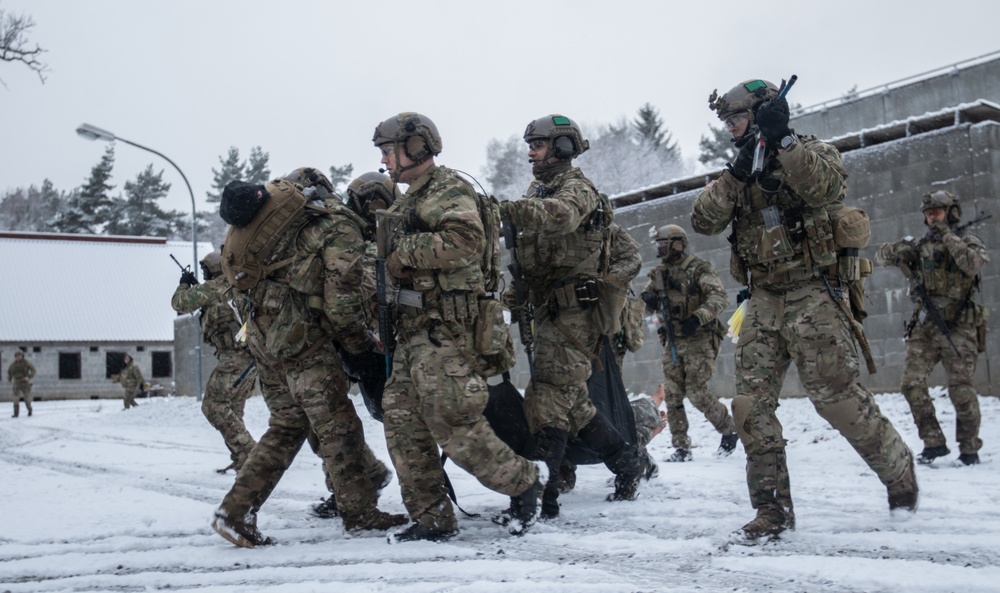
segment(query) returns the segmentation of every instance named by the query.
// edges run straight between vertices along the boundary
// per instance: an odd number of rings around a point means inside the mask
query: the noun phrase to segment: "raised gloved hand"
[[[948,233],[950,232],[950,227],[947,222],[943,221],[936,221],[929,225],[930,230],[932,231],[940,237],[944,237]]]
[[[658,295],[654,292],[648,291],[641,294],[641,299],[645,302],[646,306],[649,311],[655,311],[659,309],[660,304]]]
[[[193,272],[189,270],[184,270],[181,275],[179,283],[181,284],[185,284],[189,286],[198,285],[199,283],[195,276]]]
[[[757,125],[764,138],[773,143],[777,142],[791,133],[788,126],[789,120],[789,107],[786,98],[775,98],[763,103],[758,109],[755,116]]]
[[[698,317],[692,315],[688,317],[681,322],[681,334],[685,337],[689,337],[695,334],[701,323]]]
[[[726,165],[731,174],[739,181],[746,181],[749,177],[752,170],[754,152],[756,144],[752,141],[747,141],[743,145],[733,162]]]

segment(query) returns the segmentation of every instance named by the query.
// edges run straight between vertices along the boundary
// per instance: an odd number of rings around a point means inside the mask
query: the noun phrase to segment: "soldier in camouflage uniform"
[[[614,216],[609,202],[571,161],[590,147],[573,121],[561,115],[551,115],[529,122],[524,135],[535,178],[523,199],[501,203],[501,216],[519,230],[518,249],[531,304],[535,307],[535,339],[534,378],[525,391],[525,414],[537,445],[535,457],[546,461],[551,477],[544,490],[542,518],[558,517],[558,472],[570,436],[577,436],[596,452],[615,475],[615,491],[608,500],[634,500],[643,465],[630,435],[623,435],[592,405],[586,385],[603,338],[592,317],[597,307],[597,281],[616,282],[605,267],[610,252],[609,229]],[[629,279],[637,273],[642,261],[636,252],[633,258],[625,258],[620,269]],[[627,283],[617,285],[624,291]]]
[[[657,246],[657,256],[661,258],[660,264],[649,272],[649,280],[642,293],[649,311],[659,312],[661,323],[659,336],[664,347],[662,363],[665,379],[668,415],[674,453],[667,458],[667,462],[684,462],[692,460],[691,441],[688,435],[688,421],[684,406],[685,395],[722,436],[716,456],[729,456],[734,449],[738,439],[733,421],[727,409],[707,388],[714,371],[724,329],[717,317],[727,308],[728,298],[721,280],[708,262],[686,251],[688,244],[687,234],[680,226],[671,224],[650,229],[650,234]],[[669,339],[664,323],[671,323],[673,341]],[[668,302],[671,311],[663,312]]]
[[[337,200],[323,201],[317,185],[332,191],[331,183],[315,169],[301,169],[292,176],[315,184],[307,188],[282,178],[262,186],[233,182],[224,189],[219,213],[230,226],[223,250],[223,269],[230,284],[245,288],[250,308],[245,314],[248,345],[257,362],[264,398],[270,413],[269,427],[259,440],[218,509],[212,524],[217,533],[237,545],[250,548],[274,543],[256,528],[256,515],[294,458],[312,428],[319,440],[319,451],[331,479],[345,530],[381,530],[405,523],[405,516],[387,514],[377,508],[378,490],[365,471],[366,444],[362,424],[347,394],[349,384],[336,349],[338,345],[351,352],[362,352],[378,346],[367,327],[360,289],[363,259],[362,219]]]
[[[19,400],[23,398],[28,412],[27,416],[32,416],[33,412],[32,408],[31,381],[36,375],[36,370],[33,364],[24,358],[24,353],[19,350],[15,352],[15,360],[8,366],[7,373],[8,382],[12,384],[13,390],[13,417],[19,417]]]
[[[658,475],[658,467],[647,450],[648,443],[664,430],[668,424],[668,414],[659,409],[667,397],[665,386],[660,384],[657,391],[651,396],[635,398],[630,403],[635,421],[637,444],[640,454],[646,458],[646,467],[644,471],[644,478],[648,480]]]
[[[776,414],[783,377],[794,359],[804,389],[820,415],[839,431],[886,486],[890,509],[916,510],[918,493],[912,453],[866,389],[858,382],[859,360],[844,284],[857,280],[849,274],[858,268],[846,252],[841,253],[834,243],[831,213],[844,206],[847,176],[839,153],[833,146],[792,132],[788,127],[789,115],[787,100],[777,98],[778,88],[766,81],[750,80],[738,85],[721,97],[713,92],[709,103],[733,135],[740,152],[732,164],[696,198],[692,211],[692,228],[707,235],[720,233],[733,223],[731,272],[738,281],[749,286],[751,294],[736,353],[736,395],[732,405],[734,422],[747,455],[747,477],[751,503],[758,516],[736,533],[747,540],[775,535],[795,525],[782,429]],[[753,170],[757,128],[765,141],[766,155],[760,173]]]
[[[250,396],[257,376],[256,369],[251,367],[253,360],[244,344],[236,344],[236,337],[241,325],[228,301],[230,288],[222,273],[221,254],[213,251],[200,261],[205,282],[199,285],[193,273],[185,270],[171,300],[172,308],[181,315],[201,309],[200,321],[204,338],[215,347],[215,355],[218,361],[208,380],[201,408],[206,419],[221,434],[230,453],[231,464],[218,472],[223,473],[231,469],[238,472],[256,443],[246,428],[243,418],[246,399]],[[236,387],[232,385],[249,368]]]
[[[434,124],[425,116],[407,111],[388,119],[377,126],[372,142],[381,150],[382,162],[394,181],[410,185],[407,192],[390,207],[390,212],[406,213],[410,232],[395,236],[385,266],[399,287],[420,293],[424,307],[396,305],[397,344],[383,398],[385,433],[406,506],[414,523],[391,538],[395,541],[444,540],[458,532],[458,524],[448,495],[438,449],[492,490],[516,497],[517,511],[507,527],[514,536],[524,533],[537,518],[537,498],[541,489],[535,464],[513,452],[494,432],[483,415],[488,399],[487,382],[477,369],[479,359],[472,338],[481,298],[485,298],[483,256],[488,246],[475,190],[452,170],[436,165],[433,157],[441,151],[441,138]]]
[[[144,390],[145,382],[144,378],[138,366],[130,355],[126,353],[123,358],[124,365],[119,374],[112,377],[112,382],[120,383],[124,389],[124,409],[139,406],[135,400],[136,394]]]
[[[924,447],[917,459],[923,465],[949,453],[945,437],[937,420],[933,403],[928,393],[927,378],[940,361],[948,377],[948,392],[956,412],[956,435],[959,446],[959,460],[966,465],[978,464],[982,442],[979,436],[981,416],[973,379],[979,354],[985,348],[985,336],[989,310],[971,300],[974,292],[979,289],[981,271],[989,261],[987,250],[979,238],[963,230],[957,232],[953,230],[960,220],[961,208],[956,197],[945,191],[935,191],[924,196],[922,206],[925,223],[929,228],[925,236],[917,242],[909,239],[881,245],[876,257],[885,264],[899,266],[910,281],[911,294],[923,288],[951,333],[947,337],[936,324],[919,299],[915,299],[916,306],[906,334],[906,355],[902,383],[902,391],[909,405]]]

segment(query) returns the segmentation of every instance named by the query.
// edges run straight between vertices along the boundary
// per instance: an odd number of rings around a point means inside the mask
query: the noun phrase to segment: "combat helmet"
[[[386,209],[394,203],[401,195],[397,185],[386,175],[375,172],[369,172],[363,174],[351,182],[347,189],[347,204],[354,212],[360,215],[370,222],[374,222],[375,212],[380,209]]]
[[[586,152],[589,148],[589,142],[583,138],[580,128],[574,121],[567,117],[556,114],[552,114],[529,122],[523,136],[524,140],[529,143],[539,139],[547,139],[552,141],[553,154],[551,156],[561,160],[570,160]]]
[[[426,116],[413,112],[403,112],[384,121],[376,127],[373,138],[374,146],[379,147],[387,143],[393,143],[402,147],[405,155],[417,165],[431,157],[439,154],[442,150],[442,139],[435,124]]]
[[[333,194],[333,185],[327,176],[317,169],[310,167],[303,167],[295,170],[284,177],[284,179],[302,187],[303,194],[308,199],[319,198],[321,199]]]
[[[217,251],[213,251],[205,256],[201,261],[200,264],[204,278],[207,280],[221,276],[223,274],[221,253]]]
[[[942,190],[938,190],[924,195],[922,199],[921,212],[925,212],[928,210],[938,208],[945,210],[947,217],[947,221],[949,225],[957,224],[961,218],[962,212],[959,199],[953,194],[947,191]]]
[[[683,248],[686,249],[688,245],[688,239],[686,231],[678,225],[673,224],[670,224],[659,227],[651,227],[649,234],[652,239],[657,242],[663,241],[668,242],[679,238],[682,242]]]
[[[765,101],[777,96],[779,91],[777,86],[768,81],[760,79],[751,79],[737,85],[721,96],[718,95],[717,89],[713,91],[708,100],[710,109],[715,110],[720,120],[724,120],[733,115],[742,112],[749,112],[752,124],[756,108]]]

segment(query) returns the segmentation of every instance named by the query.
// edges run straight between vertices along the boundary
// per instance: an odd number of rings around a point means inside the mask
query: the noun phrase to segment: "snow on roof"
[[[192,242],[172,241],[154,237],[132,237],[38,233],[0,232],[0,332],[0,342],[21,341],[172,341],[175,314],[170,305],[170,299],[177,285],[180,271],[168,255],[172,254],[185,266],[192,264]],[[210,242],[198,242],[198,259],[202,258],[214,249]]]

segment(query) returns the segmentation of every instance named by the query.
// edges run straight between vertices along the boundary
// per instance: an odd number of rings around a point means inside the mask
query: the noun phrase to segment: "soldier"
[[[23,397],[27,410],[28,416],[32,416],[33,412],[32,407],[31,384],[32,379],[36,376],[36,370],[33,364],[29,361],[25,359],[22,351],[18,350],[15,353],[15,360],[9,366],[7,370],[8,383],[12,383],[13,391],[13,417],[19,417],[19,400]]]
[[[398,336],[390,375],[383,397],[385,435],[412,524],[392,537],[390,541],[446,540],[458,532],[457,520],[447,494],[446,481],[438,453],[438,447],[460,467],[475,476],[486,488],[515,497],[516,509],[507,529],[516,536],[524,533],[536,519],[541,486],[534,463],[516,454],[496,435],[483,415],[489,395],[473,335],[485,293],[484,252],[497,250],[499,241],[489,246],[476,192],[452,170],[436,165],[433,157],[441,152],[442,142],[434,122],[419,113],[403,112],[377,125],[372,142],[381,150],[381,161],[394,181],[410,185],[407,192],[389,208],[390,213],[406,213],[411,231],[395,237],[385,266],[399,287],[418,292],[423,307],[397,305],[395,326]]]
[[[136,394],[144,391],[145,381],[140,369],[129,354],[125,353],[123,357],[123,366],[118,375],[112,376],[112,382],[121,384],[124,389],[124,409],[139,406],[135,400]]]
[[[670,224],[658,228],[652,227],[649,234],[656,244],[660,264],[649,272],[649,280],[641,295],[649,310],[659,313],[661,323],[659,334],[663,350],[662,366],[665,378],[666,396],[669,424],[675,450],[666,462],[686,462],[692,460],[691,441],[688,435],[688,421],[683,402],[685,395],[722,436],[716,455],[722,457],[730,455],[735,448],[738,438],[733,421],[727,409],[707,388],[714,371],[724,329],[717,317],[727,307],[728,299],[721,280],[708,262],[686,251],[688,240],[686,232],[678,225]]]
[[[733,163],[695,199],[691,218],[694,231],[708,235],[720,233],[732,222],[732,273],[737,280],[749,287],[751,296],[736,353],[736,395],[732,404],[734,422],[747,455],[747,477],[751,503],[758,515],[735,534],[747,540],[776,535],[795,524],[782,428],[776,414],[779,393],[790,362],[794,359],[803,387],[819,414],[842,434],[887,488],[889,508],[916,510],[918,493],[912,454],[870,394],[857,380],[859,369],[854,322],[845,299],[848,283],[858,280],[840,270],[837,261],[850,255],[835,245],[831,218],[843,205],[847,176],[839,153],[833,146],[790,131],[788,106],[775,85],[760,79],[742,82],[721,97],[714,91],[709,104],[733,135],[739,153]],[[761,171],[753,171],[758,129],[764,142],[765,154]]]
[[[550,115],[530,122],[524,134],[535,177],[523,200],[501,202],[501,217],[517,227],[519,255],[528,287],[530,303],[535,306],[535,351],[533,379],[525,391],[525,414],[537,445],[535,457],[546,462],[551,476],[543,495],[542,518],[558,517],[558,473],[570,436],[576,436],[596,452],[615,475],[615,491],[608,500],[634,500],[643,465],[634,443],[628,442],[608,420],[595,409],[588,394],[587,381],[603,339],[602,330],[593,322],[599,307],[597,283],[614,279],[606,268],[610,247],[610,227],[614,221],[611,204],[571,161],[590,148],[575,122],[561,115]],[[618,286],[624,295],[627,284]]]
[[[640,397],[631,401],[631,406],[635,420],[637,445],[640,453],[646,460],[646,466],[643,477],[648,480],[658,475],[658,467],[647,450],[648,443],[665,429],[668,424],[668,413],[659,409],[666,399],[667,395],[664,384],[660,384],[657,391],[649,397]]]
[[[223,474],[230,469],[238,472],[256,443],[246,428],[243,418],[246,399],[250,396],[257,374],[252,358],[244,344],[235,342],[241,325],[232,306],[228,303],[230,287],[223,276],[220,252],[211,252],[200,262],[205,282],[199,285],[193,273],[184,270],[171,301],[172,308],[183,315],[201,309],[200,321],[204,338],[215,347],[215,355],[218,361],[208,380],[201,408],[206,419],[222,436],[231,456],[231,465],[218,471]],[[238,378],[240,383],[234,387],[234,383]]]
[[[282,178],[262,186],[233,181],[224,188],[219,214],[230,225],[223,251],[223,270],[229,283],[246,293],[250,307],[244,316],[248,345],[257,362],[263,395],[270,413],[269,424],[215,513],[212,528],[231,543],[248,548],[274,543],[262,535],[256,525],[257,513],[313,429],[319,441],[319,450],[333,484],[337,507],[346,530],[383,530],[406,522],[404,516],[387,514],[377,508],[378,490],[365,471],[366,446],[362,425],[347,394],[348,383],[336,346],[360,353],[378,346],[367,327],[360,293],[363,241],[360,228],[365,222],[337,200],[324,201],[316,186],[332,191],[331,183],[315,169],[300,169],[290,177],[312,183],[309,189]]]
[[[972,383],[979,354],[984,350],[989,310],[972,300],[974,292],[979,289],[981,269],[990,262],[985,246],[977,236],[955,228],[962,214],[958,199],[949,192],[938,190],[923,196],[922,211],[928,231],[920,241],[906,240],[883,244],[876,255],[884,264],[899,266],[910,281],[910,293],[916,305],[906,332],[906,356],[901,389],[909,405],[924,448],[916,460],[923,465],[950,453],[928,392],[927,378],[939,361],[948,376],[948,392],[956,411],[956,435],[959,446],[959,460],[966,465],[978,464],[982,442],[978,435],[981,421],[978,399]],[[930,299],[922,302],[915,294],[924,291]],[[935,322],[934,316],[944,322],[947,333]]]

